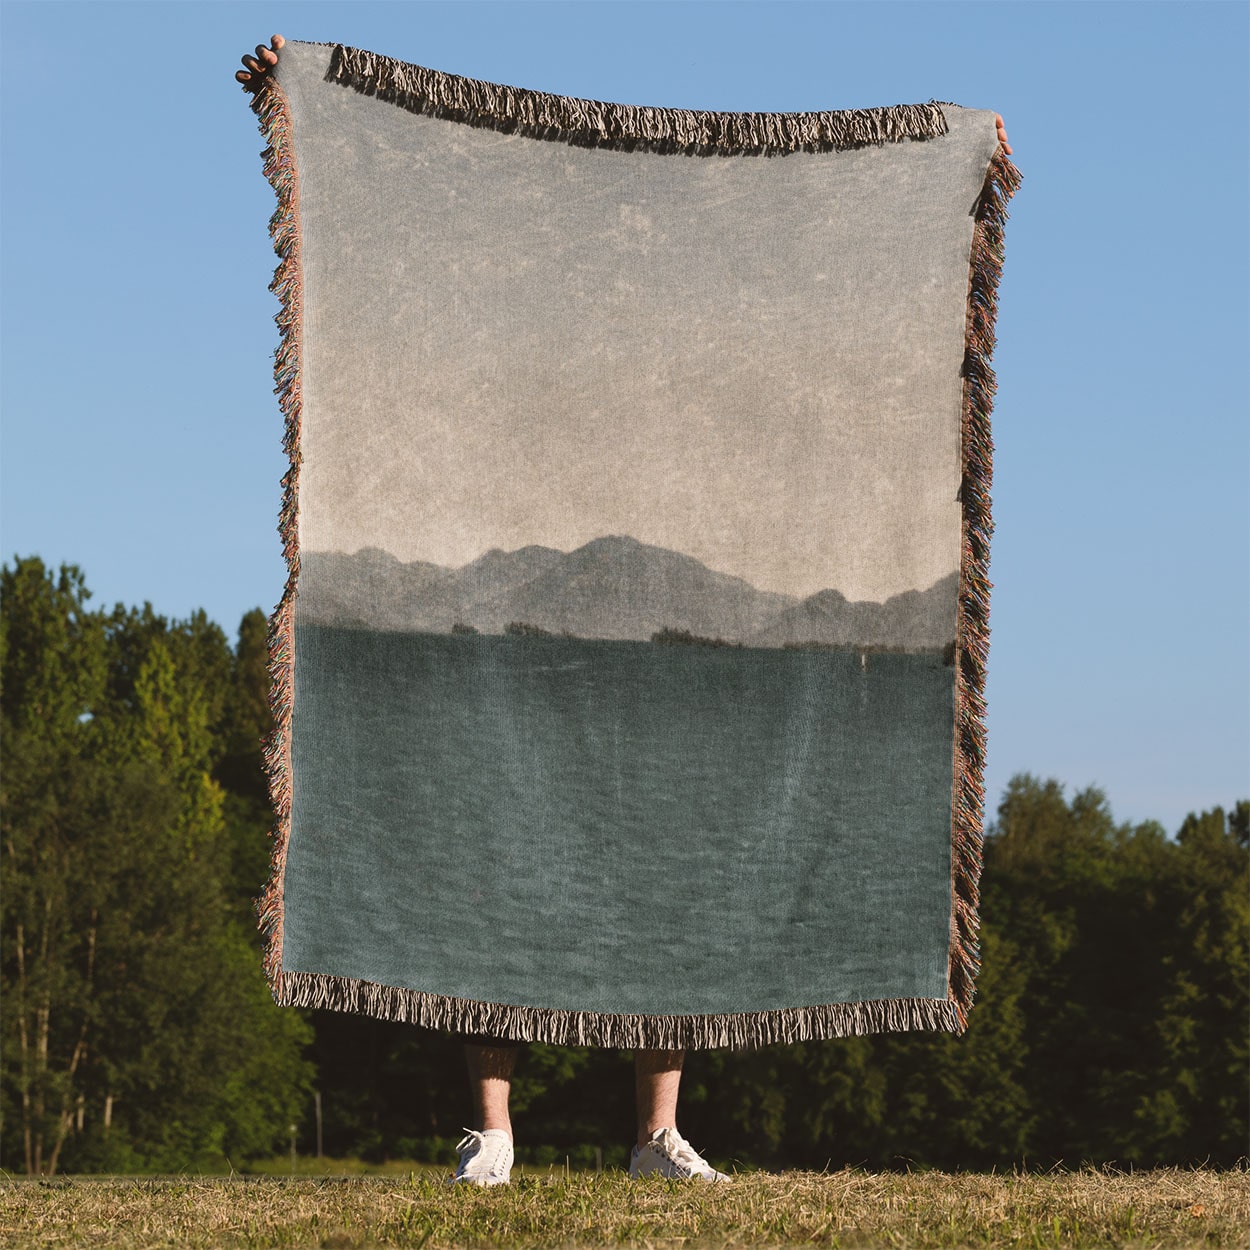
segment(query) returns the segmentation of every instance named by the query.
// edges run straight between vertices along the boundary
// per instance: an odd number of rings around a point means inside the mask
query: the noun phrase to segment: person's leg
[[[514,1151],[509,1111],[509,1097],[518,1044],[475,1034],[462,1035],[477,1129],[466,1131],[466,1136],[458,1143],[459,1161],[453,1181],[486,1186],[509,1183]]]
[[[509,1110],[509,1095],[517,1054],[517,1046],[466,1043],[464,1047],[477,1128],[483,1132],[493,1129],[502,1129],[512,1136]]]
[[[640,1148],[648,1143],[658,1129],[676,1127],[677,1102],[685,1050],[637,1050],[635,1054],[635,1072],[638,1143]]]
[[[677,1104],[684,1054],[684,1050],[640,1050],[635,1052],[635,1070],[638,1140],[631,1154],[629,1173],[632,1178],[651,1175],[720,1181],[731,1177],[714,1169],[682,1136],[677,1128]]]

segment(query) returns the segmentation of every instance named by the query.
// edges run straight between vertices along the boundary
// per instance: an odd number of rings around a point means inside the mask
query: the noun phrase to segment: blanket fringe
[[[979,885],[983,853],[984,764],[986,736],[984,694],[989,645],[989,553],[993,529],[991,501],[993,442],[991,432],[991,414],[996,385],[991,359],[995,341],[998,285],[1002,270],[1007,203],[1020,185],[1021,174],[1000,148],[991,162],[980,197],[974,207],[975,226],[971,254],[965,346],[962,427],[962,547],[958,601],[952,851],[952,936],[949,966],[949,992],[963,1032],[972,1005],[979,966]]]
[[[334,45],[326,79],[416,112],[453,119],[467,124],[584,146],[690,154],[776,155],[799,150],[840,150],[945,135],[948,127],[941,107],[934,102],[871,109],[788,113],[721,112],[636,106],[566,97],[461,77],[341,45]]]
[[[474,1001],[321,974],[283,971],[276,999],[287,1005],[345,1011],[429,1028],[525,1041],[631,1049],[753,1049],[764,1045],[919,1029],[961,1032],[957,1006],[949,1000],[912,998],[789,1008],[751,1013],[678,1016],[656,1016],[549,1009]]]
[[[274,366],[275,389],[284,421],[283,446],[290,464],[281,481],[282,493],[278,527],[288,571],[282,597],[268,621],[267,638],[270,707],[274,726],[263,742],[262,755],[271,805],[275,815],[269,877],[256,907],[264,940],[263,968],[276,997],[280,981],[283,938],[283,886],[290,829],[292,791],[291,754],[291,724],[294,690],[294,610],[300,563],[297,522],[301,416],[301,384],[302,274],[298,182],[287,99],[272,76],[267,76],[261,88],[253,93],[251,104],[268,145],[262,154],[265,172],[278,201],[268,227],[279,262],[269,289],[281,300],[275,319],[281,333]]]

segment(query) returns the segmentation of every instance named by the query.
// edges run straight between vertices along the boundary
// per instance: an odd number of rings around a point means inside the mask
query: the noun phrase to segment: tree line
[[[447,1035],[355,1016],[275,1007],[263,978],[253,904],[267,878],[271,821],[260,751],[270,724],[264,614],[245,613],[233,642],[200,611],[180,622],[134,607],[93,608],[81,569],[28,557],[0,569],[0,995],[0,1168],[31,1173],[242,1168],[287,1146],[292,1125],[302,1152],[315,1146],[314,1091],[320,1095],[327,1154],[448,1161],[470,1113],[461,1047]],[[1250,802],[1190,815],[1172,838],[1157,823],[1119,824],[1096,788],[1068,796],[1056,780],[1014,777],[987,832],[982,890],[982,967],[968,1032],[961,1038],[917,1033],[688,1054],[681,1109],[683,1133],[716,1160],[771,1167],[1006,1167],[1016,1163],[1231,1164],[1250,1153]],[[520,1161],[624,1164],[633,1132],[632,1067],[628,1053],[533,1044],[522,1055],[512,1091]]]

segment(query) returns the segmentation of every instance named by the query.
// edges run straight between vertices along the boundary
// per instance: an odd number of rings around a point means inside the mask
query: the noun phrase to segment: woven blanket
[[[290,458],[280,519],[290,577],[269,625],[273,733],[265,757],[277,819],[271,878],[259,908],[276,1000],[506,1038],[623,1047],[736,1047],[891,1030],[964,1030],[976,980],[989,581],[991,347],[1006,205],[1019,177],[997,143],[994,113],[942,103],[798,114],[724,113],[606,104],[469,80],[342,46],[290,42],[253,102],[267,140],[282,338],[275,371]]]

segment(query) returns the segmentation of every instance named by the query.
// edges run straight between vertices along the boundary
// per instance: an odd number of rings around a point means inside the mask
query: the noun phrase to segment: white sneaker
[[[714,1180],[731,1180],[730,1176],[714,1169],[693,1148],[674,1127],[658,1129],[642,1149],[635,1145],[631,1155],[629,1174],[631,1178],[654,1175],[676,1178]]]
[[[510,1171],[514,1158],[513,1140],[505,1130],[492,1129],[481,1132],[465,1128],[466,1135],[457,1145],[460,1155],[458,1166],[451,1183],[463,1182],[484,1186],[510,1184]]]

